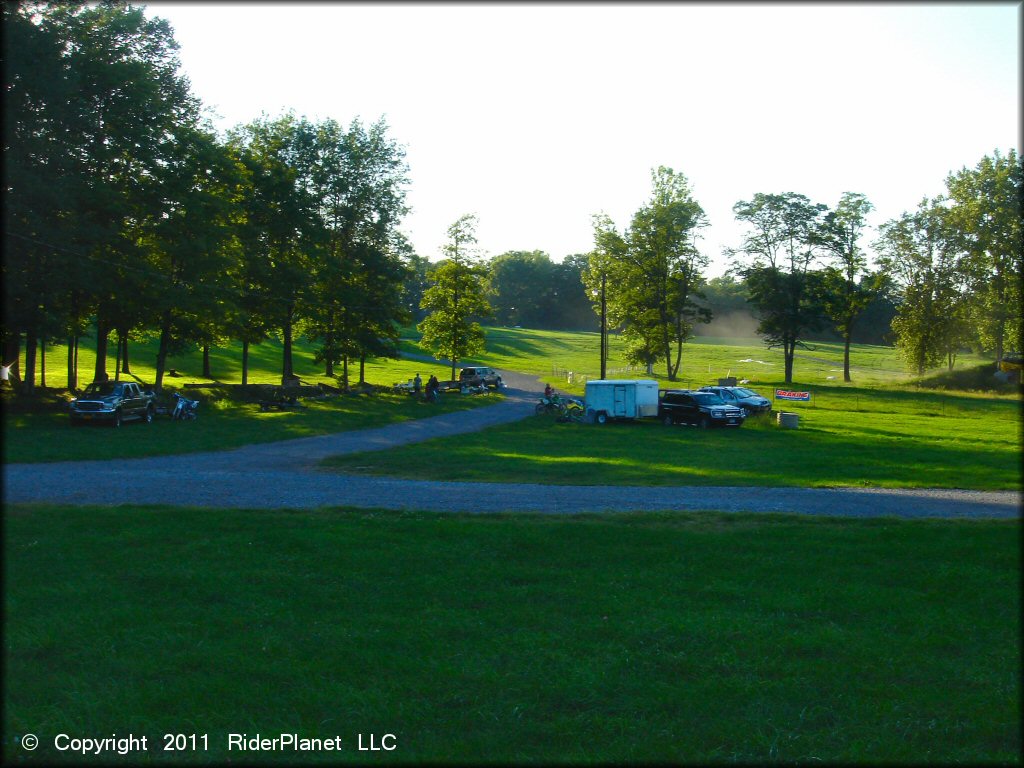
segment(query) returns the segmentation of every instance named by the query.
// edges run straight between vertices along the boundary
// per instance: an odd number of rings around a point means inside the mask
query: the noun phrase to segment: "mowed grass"
[[[598,333],[554,331],[492,327],[486,329],[487,349],[473,360],[477,363],[534,374],[562,390],[575,394],[583,394],[583,377],[600,378],[600,338]],[[681,367],[676,381],[669,384],[662,361],[654,367],[653,376],[673,387],[697,388],[730,376],[750,381],[755,385],[781,384],[785,372],[782,350],[766,348],[762,340],[755,338],[695,337],[684,345]],[[794,367],[794,379],[804,385],[850,386],[905,385],[913,382],[896,348],[855,344],[851,350],[852,384],[843,385],[843,344],[831,342],[815,342],[798,351]],[[627,364],[621,337],[613,333],[609,337],[609,356],[606,367],[609,378],[647,378],[646,368]],[[414,332],[409,330],[401,346],[404,351],[425,354]],[[969,368],[987,360],[976,355],[962,353],[956,361],[956,369]],[[574,374],[572,383],[566,378],[569,371]]]
[[[150,424],[127,422],[118,430],[102,423],[72,427],[65,412],[4,414],[4,461],[9,463],[126,458],[179,454],[229,449],[245,445],[377,427],[497,403],[503,395],[492,393],[464,396],[454,392],[443,396],[438,403],[429,403],[404,395],[387,393],[342,395],[300,401],[307,407],[295,410],[260,412],[258,405],[213,398],[202,399],[195,422],[173,422],[166,416],[158,417]],[[196,393],[185,390],[191,397]]]
[[[177,376],[165,378],[165,402],[171,402],[169,392],[178,391],[201,402],[196,423],[173,423],[161,416],[150,425],[127,423],[117,431],[100,424],[71,429],[65,409],[37,409],[13,407],[3,412],[4,462],[35,462],[156,456],[235,448],[244,445],[374,427],[496,403],[502,396],[491,394],[464,397],[454,392],[444,395],[439,403],[427,404],[406,396],[386,393],[340,395],[319,400],[303,399],[306,409],[261,413],[256,405],[223,396],[227,385],[240,383],[240,352],[237,343],[211,350],[211,367],[214,379],[202,378],[201,354],[197,351],[168,359],[168,369],[175,368]],[[365,381],[381,387],[407,381],[419,373],[424,383],[432,373],[447,381],[450,372],[446,367],[413,360],[368,360]],[[249,384],[280,384],[281,344],[273,340],[251,347]],[[155,341],[130,344],[132,375],[123,378],[150,386],[155,378]],[[307,384],[323,383],[338,387],[338,380],[324,376],[322,366],[314,365],[312,346],[299,342],[294,358],[296,372]],[[67,383],[64,347],[47,347],[47,387],[64,387]],[[85,338],[79,352],[80,377],[90,381],[96,357]],[[358,365],[350,367],[350,383],[358,381]],[[114,378],[114,358],[108,358],[108,373]]]
[[[1019,399],[932,392],[818,386],[811,404],[779,401],[776,405],[801,415],[798,430],[780,429],[772,420],[751,418],[741,428],[703,430],[685,426],[668,427],[651,420],[594,425],[562,424],[543,416],[452,439],[439,439],[412,447],[330,458],[324,464],[341,471],[446,480],[595,485],[844,486],[964,488],[984,490],[1019,490],[1021,486],[1021,408]]]
[[[1020,521],[858,520],[704,513],[585,516],[482,516],[335,510],[292,512],[100,507],[12,506],[5,512],[5,760],[27,760],[16,738],[34,732],[42,743],[30,761],[52,762],[55,734],[90,735],[188,733],[209,734],[209,752],[133,754],[130,761],[237,761],[542,762],[1020,762]],[[289,756],[226,752],[227,733],[343,738],[344,752]],[[398,749],[388,754],[355,751],[357,734],[396,734]]]

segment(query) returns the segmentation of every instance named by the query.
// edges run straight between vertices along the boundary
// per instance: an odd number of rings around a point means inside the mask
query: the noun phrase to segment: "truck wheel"
[[[607,414],[603,411],[597,413],[596,418],[596,423],[601,425],[606,424],[607,420]]]
[[[151,424],[153,421],[154,415],[152,407],[147,407],[144,413],[143,419],[146,424]]]
[[[122,426],[122,415],[120,410],[116,410],[113,419],[112,424],[113,428],[118,428]]]
[[[662,423],[666,426],[672,426],[674,423],[673,417],[667,414],[662,418]]]
[[[706,416],[702,416],[698,423],[698,427],[702,429],[706,429],[710,427],[710,422]]]

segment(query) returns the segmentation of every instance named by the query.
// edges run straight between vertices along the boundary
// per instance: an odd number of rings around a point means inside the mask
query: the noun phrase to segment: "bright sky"
[[[166,18],[174,28],[184,71],[220,129],[289,110],[312,119],[387,121],[392,138],[406,147],[410,181],[404,230],[419,254],[437,260],[447,227],[465,213],[477,213],[479,246],[490,257],[511,250],[544,250],[556,260],[593,249],[591,214],[606,212],[622,231],[651,194],[650,170],[662,164],[686,175],[710,222],[701,247],[712,260],[712,276],[727,268],[721,252],[743,238],[731,206],[758,193],[797,192],[834,207],[843,191],[862,192],[875,204],[874,226],[915,207],[922,197],[941,194],[946,175],[999,150],[1020,149],[1020,4],[646,4],[172,3],[150,2],[147,14]]]

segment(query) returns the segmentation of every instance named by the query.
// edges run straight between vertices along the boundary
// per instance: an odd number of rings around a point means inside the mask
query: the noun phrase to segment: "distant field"
[[[479,363],[534,374],[571,393],[583,394],[582,376],[598,379],[600,372],[600,338],[598,333],[569,332],[503,328],[487,328],[487,351],[473,359]],[[731,376],[762,385],[783,384],[784,362],[781,350],[769,350],[759,338],[731,339],[712,337],[696,337],[685,345],[678,379],[673,386],[690,388],[717,383],[717,379]],[[911,381],[896,348],[855,344],[851,351],[852,386],[905,384]],[[797,384],[843,385],[843,344],[814,341],[809,349],[801,349],[795,362],[794,379]],[[630,367],[624,358],[621,338],[613,334],[609,340],[609,357],[606,367],[609,378],[635,378],[648,376],[644,367]],[[956,368],[971,367],[987,360],[970,354],[958,357]],[[412,333],[403,339],[403,350],[424,354]],[[654,366],[654,377],[666,381],[664,363]],[[574,382],[567,381],[567,371],[574,372]]]

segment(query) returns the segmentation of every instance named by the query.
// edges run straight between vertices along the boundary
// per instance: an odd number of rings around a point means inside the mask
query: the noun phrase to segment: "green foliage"
[[[947,358],[950,369],[957,353],[967,340],[965,276],[961,268],[961,259],[952,244],[953,238],[948,212],[938,200],[920,202],[917,212],[883,224],[876,244],[882,269],[900,287],[898,316],[892,321],[897,343],[907,361],[919,375]]]
[[[795,349],[807,333],[821,328],[823,315],[824,282],[814,266],[818,250],[826,240],[824,236],[827,207],[820,204],[813,204],[804,196],[796,193],[770,194],[757,193],[751,201],[740,201],[733,208],[736,218],[748,225],[749,231],[737,253],[744,253],[749,260],[737,268],[747,281],[752,302],[758,309],[760,317],[758,332],[764,336],[768,346],[782,346],[785,358],[785,382],[792,383]]]
[[[636,212],[626,233],[619,236],[611,219],[602,215],[594,217],[595,245],[584,280],[591,292],[605,292],[612,326],[622,326],[631,361],[649,365],[659,359],[665,362],[668,379],[673,380],[680,369],[683,343],[692,336],[695,323],[709,321],[711,312],[696,302],[708,260],[695,246],[699,230],[707,225],[703,210],[693,197],[686,177],[665,166],[652,171],[652,197],[648,204]]]
[[[485,269],[475,258],[472,246],[475,241],[476,217],[470,213],[461,217],[448,230],[449,242],[443,247],[447,258],[433,271],[430,288],[424,293],[421,306],[430,313],[417,327],[422,335],[422,343],[434,356],[451,362],[451,379],[455,379],[457,361],[476,355],[484,349],[485,337],[477,318],[491,316],[492,310],[485,296]]]
[[[1022,225],[1024,218],[1024,163],[1012,148],[1004,158],[997,150],[992,157],[985,156],[974,169],[964,169],[947,177],[948,216],[954,241],[963,254],[961,268],[970,281],[969,322],[975,335],[984,349],[994,351],[998,362],[1005,351],[1024,351],[1024,322],[1022,318],[1024,303],[1024,255]]]

